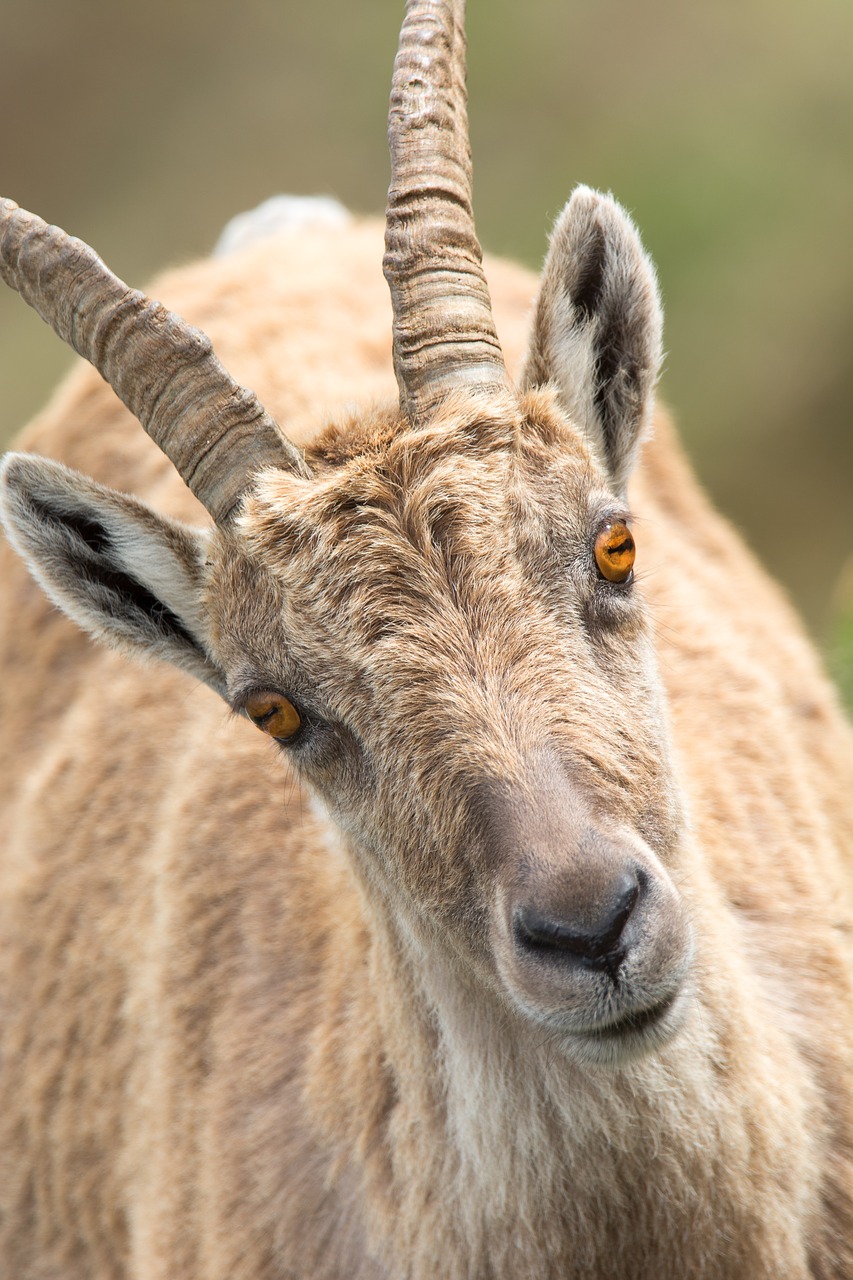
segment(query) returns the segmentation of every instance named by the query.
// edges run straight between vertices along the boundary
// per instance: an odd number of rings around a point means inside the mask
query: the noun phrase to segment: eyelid
[[[596,511],[590,522],[593,535],[604,525],[608,523],[621,522],[631,528],[635,521],[634,515],[628,508],[621,506],[604,506]]]
[[[230,696],[230,705],[235,714],[241,715],[246,714],[246,706],[251,697],[267,694],[272,694],[286,698],[291,701],[301,709],[303,704],[301,699],[282,685],[279,681],[274,678],[267,680],[261,678],[241,682]]]

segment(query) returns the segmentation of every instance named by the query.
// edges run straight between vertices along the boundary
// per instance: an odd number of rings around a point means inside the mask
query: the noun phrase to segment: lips
[[[613,1021],[581,1030],[577,1034],[593,1039],[615,1041],[640,1034],[659,1025],[673,1007],[678,997],[678,991],[674,991],[662,1000],[655,1004],[644,1009],[625,1013]]]

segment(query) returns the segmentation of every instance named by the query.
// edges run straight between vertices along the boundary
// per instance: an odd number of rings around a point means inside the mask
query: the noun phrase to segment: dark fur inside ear
[[[97,555],[102,555],[109,549],[109,537],[103,525],[79,512],[70,511],[65,513],[63,521],[68,530]],[[36,499],[31,499],[31,504],[35,514],[46,521],[55,520],[56,516],[54,512]]]
[[[628,215],[610,198],[585,188],[578,188],[555,226],[536,304],[531,345],[522,379],[523,387],[555,383],[563,409],[588,438],[618,492],[623,492],[643,432],[650,420],[661,357],[662,320],[654,269],[643,251],[638,235]]]
[[[200,649],[198,643],[182,623],[180,618],[140,583],[128,575],[119,572],[102,570],[96,580],[115,602],[113,618],[120,618],[129,608],[142,617],[164,639],[182,642],[195,653]]]
[[[587,243],[585,257],[578,262],[576,278],[572,282],[572,292],[567,298],[574,306],[580,321],[590,321],[596,314],[603,290],[606,259],[606,245],[604,231],[600,225],[596,224],[591,227]],[[564,280],[564,293],[568,283]]]
[[[156,514],[139,501],[112,491],[53,462],[27,455],[11,455],[4,465],[0,490],[0,513],[10,539],[50,598],[85,629],[114,647],[167,659],[223,692],[225,679],[206,647],[201,612],[206,536]]]
[[[106,527],[93,518],[77,510],[60,511],[31,496],[29,506],[33,517],[55,543],[65,540],[70,558],[75,559],[77,570],[86,581],[81,584],[118,625],[124,625],[129,614],[136,614],[135,625],[145,630],[154,629],[163,640],[172,638],[182,641],[192,650],[198,649],[198,644],[178,616],[140,581],[122,568],[120,554],[112,542]]]

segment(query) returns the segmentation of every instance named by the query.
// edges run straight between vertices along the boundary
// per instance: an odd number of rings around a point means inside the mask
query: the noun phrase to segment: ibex
[[[788,1280],[853,1278],[852,737],[810,646],[783,600],[697,487],[653,399],[662,342],[656,281],[629,217],[608,197],[578,188],[556,226],[522,357],[529,276],[505,264],[490,263],[495,322],[471,214],[461,0],[410,0],[393,79],[386,251],[399,405],[387,406],[386,315],[372,223],[289,232],[163,279],[161,293],[211,334],[223,359],[261,398],[234,382],[199,331],[116,279],[89,248],[6,201],[0,207],[1,273],[104,377],[82,368],[22,439],[25,450],[4,464],[2,510],[9,539],[49,598],[109,649],[90,648],[9,557],[4,566],[3,1092],[0,1101],[0,1271],[7,1280]],[[114,390],[162,452],[134,427]]]

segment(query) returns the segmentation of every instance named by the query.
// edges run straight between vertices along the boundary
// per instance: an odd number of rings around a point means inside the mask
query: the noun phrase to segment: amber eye
[[[288,742],[295,738],[303,724],[302,716],[291,701],[283,695],[275,692],[264,691],[250,695],[245,704],[245,710],[252,721],[263,731],[279,741]]]
[[[626,583],[632,574],[636,551],[633,536],[624,521],[615,520],[604,525],[597,534],[594,547],[595,560],[602,577],[611,582],[618,583]]]

